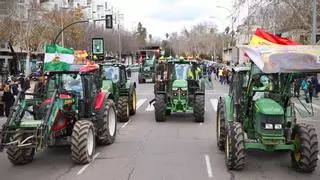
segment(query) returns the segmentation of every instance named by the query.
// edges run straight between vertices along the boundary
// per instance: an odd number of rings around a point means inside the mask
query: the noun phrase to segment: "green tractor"
[[[33,160],[35,152],[43,151],[47,147],[66,145],[71,145],[71,157],[74,162],[80,164],[85,164],[92,161],[95,151],[96,144],[101,145],[108,145],[114,142],[116,135],[117,122],[115,105],[106,92],[101,91],[101,81],[98,66],[92,67],[80,65],[67,65],[62,62],[52,62],[52,66],[51,70],[45,72],[41,84],[36,86],[33,93],[20,92],[12,108],[9,116],[6,122],[3,126],[3,130],[1,135],[0,148],[1,152],[5,147],[9,159],[12,164],[17,165],[27,164]]]
[[[218,149],[224,151],[226,156],[226,165],[229,170],[240,170],[244,168],[246,156],[246,151],[252,149],[257,149],[270,152],[275,151],[291,151],[291,160],[293,168],[298,171],[307,172],[313,172],[317,165],[318,147],[317,134],[315,129],[312,125],[306,124],[297,124],[297,121],[291,86],[296,72],[310,71],[310,69],[299,69],[298,66],[288,66],[286,62],[282,63],[278,57],[276,58],[271,53],[270,58],[263,67],[273,71],[260,69],[253,61],[250,67],[236,67],[232,69],[232,79],[228,95],[224,97],[220,97],[218,103],[216,123],[217,143]],[[295,54],[295,60],[286,59],[294,64],[297,59],[304,61],[307,54]],[[292,57],[284,50],[285,55],[281,54],[282,59]],[[273,61],[279,64],[269,65]],[[262,62],[262,57],[260,60],[255,62]]]
[[[164,68],[161,68],[161,77],[159,81],[157,81],[154,87],[155,99],[150,102],[150,104],[155,101],[154,105],[155,109],[155,120],[158,122],[162,122],[166,120],[166,115],[169,115],[174,112],[184,112],[184,113],[189,111],[193,112],[196,122],[204,122],[205,104],[205,91],[204,82],[201,76],[201,73],[196,73],[197,70],[199,70],[199,65],[196,61],[180,59],[172,59],[163,64]],[[190,75],[194,77],[190,77]]]
[[[156,60],[154,59],[146,58],[142,60],[142,64],[140,66],[138,75],[138,79],[139,83],[146,83],[147,78],[148,79],[152,79],[152,83],[155,83],[156,79]]]
[[[131,71],[125,65],[117,63],[104,63],[100,65],[101,74],[102,82],[102,88],[109,93],[108,97],[114,101],[117,109],[117,119],[121,122],[125,122],[129,121],[129,116],[135,114],[136,112],[136,83],[128,79],[131,75]]]

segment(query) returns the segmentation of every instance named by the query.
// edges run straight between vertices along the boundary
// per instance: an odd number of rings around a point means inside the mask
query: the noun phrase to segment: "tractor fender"
[[[228,121],[234,121],[233,112],[233,106],[232,102],[233,103],[230,96],[226,96],[221,99],[223,99],[224,107],[225,107],[226,119]]]
[[[100,91],[97,96],[96,98],[95,105],[95,110],[96,110],[100,109],[103,104],[104,99],[107,95],[108,97],[108,93],[104,91]]]

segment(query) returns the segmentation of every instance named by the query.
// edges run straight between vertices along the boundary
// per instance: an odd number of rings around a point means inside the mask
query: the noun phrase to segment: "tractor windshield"
[[[153,66],[154,62],[154,60],[152,59],[148,59],[144,60],[142,65],[145,66]]]
[[[78,93],[82,96],[83,89],[81,78],[81,76],[77,74],[54,74],[48,78],[48,90],[47,88],[48,93],[52,93],[55,89],[62,89],[68,91],[74,91]],[[50,94],[49,95],[50,97]]]
[[[175,69],[176,79],[179,80],[187,80],[188,74],[188,72],[190,68],[190,64],[175,64]]]
[[[102,79],[107,80],[118,81],[119,79],[119,67],[110,66],[106,66],[103,68],[104,72],[104,78]]]

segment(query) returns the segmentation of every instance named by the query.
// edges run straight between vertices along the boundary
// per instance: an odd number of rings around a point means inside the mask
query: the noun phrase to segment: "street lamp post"
[[[316,7],[317,3],[316,0],[313,0],[312,5],[312,44],[316,44],[316,38],[317,22],[317,16],[316,12],[317,8]]]

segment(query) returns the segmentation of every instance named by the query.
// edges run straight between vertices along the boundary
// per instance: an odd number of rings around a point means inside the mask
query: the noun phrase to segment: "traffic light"
[[[105,21],[106,25],[106,29],[112,29],[113,27],[113,19],[112,15],[106,15],[105,18],[106,16]]]

